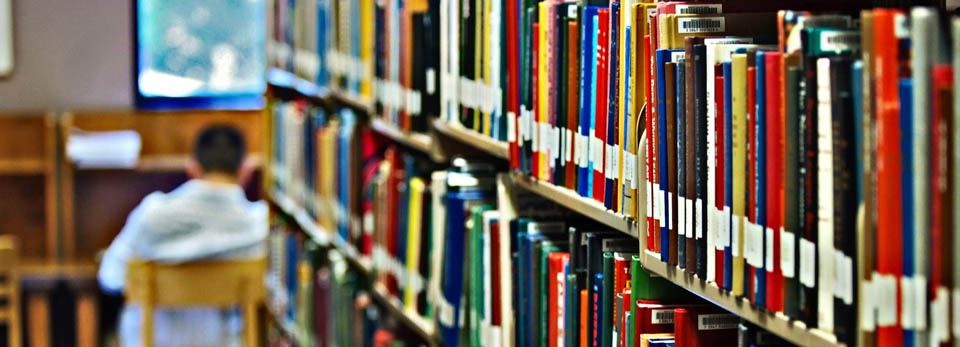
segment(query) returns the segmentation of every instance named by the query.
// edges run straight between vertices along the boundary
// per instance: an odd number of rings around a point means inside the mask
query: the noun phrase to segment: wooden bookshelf
[[[434,130],[437,132],[481,150],[501,159],[509,159],[509,151],[507,143],[495,140],[491,138],[480,134],[470,129],[465,128],[461,124],[444,121],[438,118],[432,122]]]
[[[297,346],[314,346],[315,342],[310,333],[301,329],[292,322],[285,319],[283,315],[278,312],[270,305],[266,305],[268,313],[271,319],[279,329],[283,335],[293,339],[293,340]]]
[[[443,161],[444,156],[440,152],[435,143],[435,138],[428,134],[404,132],[395,126],[387,122],[377,118],[372,118],[369,124],[373,130],[389,138],[398,143],[410,148],[426,154],[433,160],[438,162]]]
[[[271,201],[286,214],[294,218],[298,225],[302,229],[319,244],[333,247],[340,251],[349,264],[368,277],[373,277],[374,271],[371,260],[367,257],[361,256],[354,247],[338,237],[331,237],[302,207],[298,206],[280,190],[271,190],[268,195]],[[370,292],[372,297],[388,310],[390,315],[396,318],[412,331],[424,340],[430,346],[439,346],[439,340],[434,325],[428,320],[416,313],[405,309],[399,304],[397,299],[388,294],[383,286],[376,283]]]
[[[844,346],[837,342],[834,334],[815,329],[808,329],[802,322],[791,320],[782,313],[775,314],[752,305],[748,299],[735,296],[711,283],[701,280],[693,275],[661,261],[657,255],[645,250],[641,259],[643,265],[646,270],[662,277],[708,301],[783,338],[792,343],[802,346]]]
[[[609,210],[599,202],[594,200],[582,197],[574,191],[516,172],[510,172],[510,178],[512,183],[525,189],[533,192],[547,199],[578,213],[602,223],[614,229],[627,234],[638,239],[637,231],[633,221],[626,218],[622,215]]]

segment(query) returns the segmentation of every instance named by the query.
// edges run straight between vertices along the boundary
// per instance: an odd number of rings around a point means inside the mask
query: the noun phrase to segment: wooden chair
[[[22,342],[21,329],[19,279],[17,265],[18,267],[18,246],[17,239],[11,235],[0,235],[0,301],[6,301],[6,305],[0,305],[0,325],[6,325],[8,330],[9,346],[14,347],[20,347]]]
[[[129,264],[127,275],[126,299],[141,306],[141,330],[142,347],[153,346],[153,311],[157,308],[177,308],[200,307],[229,308],[240,306],[243,312],[245,346],[259,346],[258,330],[259,324],[257,311],[265,296],[264,277],[266,266],[266,259],[251,260],[194,262],[172,265],[141,261],[134,261]]]

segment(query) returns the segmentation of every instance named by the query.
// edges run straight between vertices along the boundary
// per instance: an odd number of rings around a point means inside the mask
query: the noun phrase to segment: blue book
[[[686,190],[686,175],[691,174],[686,172],[686,151],[688,144],[686,138],[686,111],[685,104],[686,82],[685,58],[675,59],[676,64],[676,98],[675,102],[676,106],[676,114],[671,116],[675,117],[677,146],[678,147],[677,154],[677,192],[679,204],[683,204],[688,193]],[[685,234],[679,234],[686,230],[677,223],[678,236],[677,249],[678,267],[682,269],[686,267],[686,249]],[[678,221],[685,221],[685,215],[680,215],[678,210]]]
[[[523,342],[526,338],[526,325],[521,323],[526,321],[528,314],[525,309],[519,309],[526,307],[526,301],[527,289],[525,284],[527,279],[529,266],[526,261],[526,248],[524,246],[527,235],[527,231],[530,220],[527,218],[518,218],[516,222],[516,242],[513,242],[513,258],[516,269],[513,277],[517,293],[514,297],[514,307],[518,308],[516,320],[522,324],[515,324],[516,341]]]
[[[618,119],[618,108],[619,97],[617,81],[620,73],[618,59],[619,53],[619,25],[620,11],[620,2],[612,2],[610,5],[610,42],[608,54],[609,82],[608,86],[607,129],[606,147],[609,153],[607,160],[617,160],[612,157],[616,155],[613,151],[617,138],[616,131]],[[612,172],[612,165],[609,165],[610,170],[605,169],[605,185],[604,204],[607,209],[613,209],[613,204],[616,200],[614,196],[614,181],[617,176],[617,172]]]
[[[440,334],[445,346],[454,347],[459,346],[460,334],[460,326],[456,317],[460,317],[461,299],[463,294],[464,274],[464,267],[462,261],[449,261],[444,264],[443,274],[442,295],[446,305],[453,308],[451,319],[447,320],[442,313],[439,315],[438,324],[440,328]],[[447,209],[445,254],[451,257],[458,257],[465,253],[466,219],[466,203],[470,201],[484,200],[490,198],[490,193],[479,191],[472,191],[468,192],[450,192],[446,194],[445,199]]]
[[[603,273],[594,274],[592,286],[591,287],[590,297],[596,298],[592,302],[592,309],[588,309],[592,314],[589,324],[593,326],[594,333],[589,337],[591,341],[591,346],[602,346],[601,343],[602,328],[601,321],[604,315],[602,302],[598,299],[603,297],[603,283],[604,277]]]
[[[760,237],[762,241],[761,254],[766,260],[766,219],[766,152],[766,106],[765,97],[766,93],[765,78],[765,55],[763,51],[756,51],[756,67],[755,128],[756,139],[755,174],[755,212],[756,218],[755,222],[762,230]],[[754,298],[754,304],[766,308],[765,300],[766,288],[766,272],[764,266],[760,266],[755,269]]]
[[[594,133],[593,115],[595,110],[594,93],[596,89],[595,72],[596,54],[595,43],[597,39],[597,14],[599,9],[604,8],[599,6],[588,6],[584,8],[583,29],[583,40],[581,63],[580,121],[578,127],[579,132],[583,139],[583,148],[586,154],[578,168],[578,191],[582,197],[592,197],[593,177],[593,164],[589,159],[590,143]]]
[[[914,222],[915,214],[913,156],[914,129],[913,120],[913,84],[911,79],[901,78],[899,82],[901,139],[902,167],[902,179],[903,189],[902,193],[903,229],[903,277],[913,278],[915,270],[915,235]],[[915,330],[904,328],[904,347],[910,347],[915,346]]]
[[[732,111],[732,63],[728,61],[723,63],[724,85],[724,144],[723,148],[724,162],[724,207],[726,220],[721,222],[726,223],[728,234],[726,240],[732,240],[733,225],[732,224],[732,216],[728,212],[732,210]],[[732,290],[733,281],[732,280],[733,269],[732,264],[733,259],[731,246],[728,242],[724,247],[724,288],[728,291]]]
[[[633,90],[631,89],[632,83],[626,83],[625,99],[622,106],[625,117],[632,117],[629,106],[633,102],[637,102],[632,98]],[[620,145],[625,148],[625,152],[631,143],[630,135],[632,130],[629,126],[630,122],[624,118],[624,122],[620,125],[622,130],[624,143]],[[629,195],[632,197],[634,206],[637,204],[639,197],[632,195],[632,192],[627,193],[632,187],[624,180],[621,184],[621,194],[624,198],[620,200],[626,203],[627,199],[625,197]],[[630,81],[634,77],[631,73],[632,59],[626,59],[625,63],[625,67],[627,75],[626,81]],[[630,58],[632,53],[630,44],[625,46],[625,56]],[[631,37],[632,27],[625,27],[625,37]],[[627,206],[621,205],[619,210],[622,211],[632,206]],[[630,148],[629,151],[636,155],[636,148]],[[639,113],[639,110],[634,110],[634,113]],[[634,181],[637,178],[629,178]],[[639,81],[636,83],[643,83]]]
[[[657,49],[656,54],[657,88],[658,111],[658,126],[659,142],[663,148],[659,148],[659,157],[658,162],[660,163],[659,178],[660,179],[657,194],[662,195],[662,202],[668,202],[668,190],[669,174],[666,168],[667,158],[667,152],[664,146],[667,146],[666,114],[665,63],[671,60],[671,56],[673,52],[682,52],[682,50]],[[661,259],[664,263],[669,261],[669,231],[668,227],[671,216],[670,204],[666,203],[663,209],[663,217],[660,222],[661,242]]]

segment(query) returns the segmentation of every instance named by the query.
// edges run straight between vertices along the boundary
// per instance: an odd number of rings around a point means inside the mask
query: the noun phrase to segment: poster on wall
[[[11,0],[0,0],[0,77],[11,75],[14,66],[13,39],[13,21]]]

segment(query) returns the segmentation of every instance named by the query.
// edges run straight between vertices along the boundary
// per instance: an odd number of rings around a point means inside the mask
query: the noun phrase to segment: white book
[[[446,210],[443,199],[447,191],[446,180],[447,182],[447,171],[432,171],[430,187],[431,197],[430,203],[432,208],[431,219],[432,230],[446,230]],[[431,236],[430,265],[431,273],[436,274],[441,273],[444,262],[444,253],[445,237],[446,233],[442,232],[432,232]],[[439,302],[442,298],[441,284],[442,276],[434,275],[429,278],[427,285],[427,296],[430,302]]]
[[[830,58],[818,58],[816,67],[817,85],[817,173],[817,198],[818,202],[817,217],[817,253],[816,286],[818,291],[817,300],[818,328],[832,333],[834,324],[833,314],[834,292],[834,254],[833,239],[834,213],[833,182],[832,123],[831,101]]]

